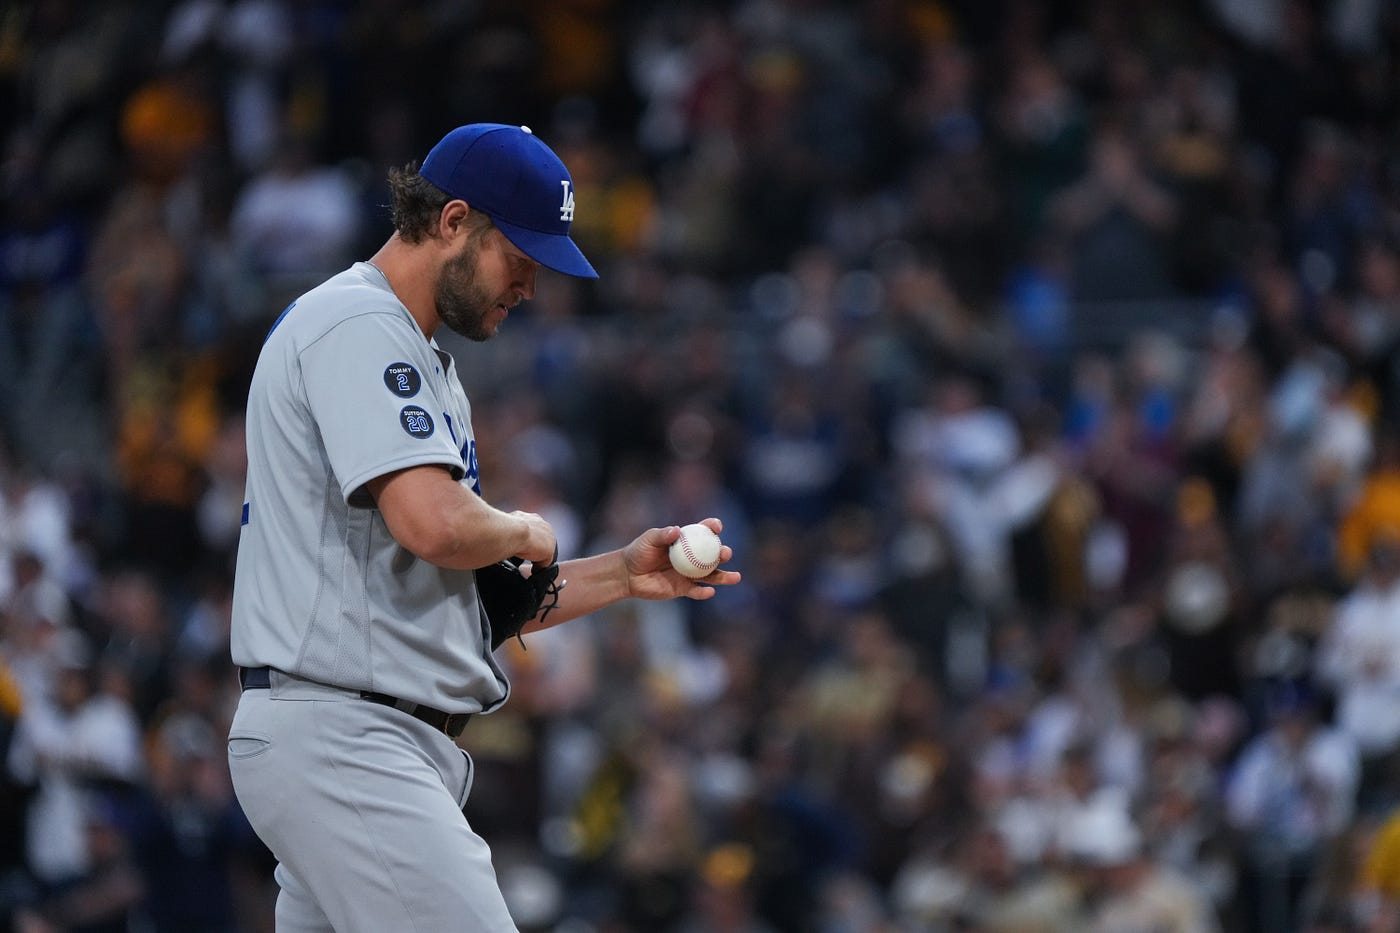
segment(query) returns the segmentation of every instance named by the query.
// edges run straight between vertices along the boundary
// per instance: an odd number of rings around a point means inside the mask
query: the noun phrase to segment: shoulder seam
[[[410,322],[403,321],[402,316],[391,309],[377,309],[373,308],[358,311],[337,320],[303,346],[296,350],[296,355],[298,359],[302,354],[331,333],[338,327],[361,316],[376,315],[382,315],[389,316],[402,324],[406,325]]]

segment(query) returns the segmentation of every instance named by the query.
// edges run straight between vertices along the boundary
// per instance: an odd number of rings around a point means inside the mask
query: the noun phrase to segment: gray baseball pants
[[[472,830],[462,812],[473,779],[471,759],[446,735],[398,710],[360,699],[357,693],[272,672],[270,689],[248,689],[242,695],[228,737],[229,763],[236,795],[255,831],[278,859],[277,933],[448,933],[516,931],[500,890],[486,842]]]

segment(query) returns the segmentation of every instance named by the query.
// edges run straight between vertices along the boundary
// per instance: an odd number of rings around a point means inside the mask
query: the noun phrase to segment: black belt
[[[451,714],[435,708],[376,692],[360,691],[361,698],[377,704],[392,707],[408,714],[455,739],[460,736],[471,716],[465,713]],[[239,668],[239,674],[242,690],[270,688],[270,677],[271,669],[267,667]]]

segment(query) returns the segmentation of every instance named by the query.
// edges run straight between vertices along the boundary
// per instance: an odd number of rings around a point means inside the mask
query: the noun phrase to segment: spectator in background
[[[1400,712],[1400,535],[1383,535],[1373,540],[1362,577],[1338,603],[1335,616],[1326,630],[1316,658],[1317,675],[1336,694],[1336,723],[1355,743],[1362,761],[1359,805],[1367,811],[1387,810],[1400,803]]]
[[[1246,281],[1249,322],[1248,342],[1252,350],[1262,363],[1269,379],[1273,382],[1303,352],[1309,343],[1311,326],[1308,318],[1305,293],[1297,276],[1288,264],[1262,245],[1247,260],[1241,272]]]
[[[1400,928],[1400,810],[1393,809],[1378,820],[1373,833],[1364,850],[1363,863],[1353,895],[1353,910],[1364,919],[1366,933],[1393,933]]]
[[[343,267],[351,260],[351,249],[358,244],[361,220],[355,188],[345,170],[317,163],[313,141],[287,130],[266,168],[254,175],[236,197],[229,222],[233,246],[249,259],[255,271],[277,285],[277,294],[296,294],[296,284]]]
[[[1341,305],[1334,317],[1333,332],[1341,330],[1340,341],[1363,377],[1376,391],[1377,416],[1383,423],[1393,423],[1400,412],[1400,375],[1388,367],[1400,341],[1400,257],[1389,240],[1380,235],[1372,235],[1358,248],[1357,293],[1354,301]]]
[[[147,891],[144,907],[152,929],[158,933],[177,933],[194,930],[222,933],[235,930],[239,917],[234,908],[232,864],[253,835],[234,799],[216,726],[194,712],[182,712],[167,716],[152,735],[150,791],[129,819],[127,828],[132,858],[138,862],[146,877],[162,880]]]
[[[1067,873],[1055,870],[1043,871],[1018,861],[1005,835],[993,825],[975,821],[949,833],[942,858],[933,853],[910,860],[892,884],[896,916],[920,928],[962,928],[998,933],[1073,933],[1082,921],[1077,887]]]
[[[742,492],[745,509],[755,520],[776,519],[810,528],[819,524],[842,478],[845,467],[845,445],[841,425],[832,408],[832,400],[825,397],[813,380],[802,374],[794,373],[780,378],[769,396],[755,401],[746,429],[748,440],[742,462]]]
[[[1287,244],[1298,264],[1304,286],[1312,296],[1324,296],[1343,284],[1340,280],[1356,267],[1356,254],[1367,232],[1377,228],[1380,205],[1367,172],[1359,170],[1360,150],[1346,132],[1328,121],[1313,119],[1299,127],[1303,138],[1302,151],[1292,179],[1284,228]]]
[[[640,762],[639,784],[629,802],[628,828],[618,854],[621,883],[619,916],[636,929],[667,929],[677,926],[686,911],[690,883],[701,860],[702,837],[690,788],[678,755],[666,749],[655,749],[653,762]]]
[[[1204,334],[1194,385],[1185,387],[1179,423],[1185,470],[1207,483],[1221,519],[1232,525],[1239,508],[1239,492],[1245,467],[1264,435],[1263,400],[1268,389],[1257,358],[1244,344],[1246,329],[1242,317],[1234,310],[1223,310],[1213,315]],[[1261,574],[1258,566],[1245,585],[1253,586],[1262,577],[1262,588],[1267,588],[1280,568],[1269,568]]]
[[[1088,374],[1096,381],[1108,376],[1109,386],[1090,385],[1095,393],[1107,393],[1094,400],[1101,412],[1094,416],[1095,427],[1086,442],[1081,469],[1093,485],[1101,503],[1103,526],[1116,540],[1112,547],[1121,549],[1121,555],[1106,555],[1105,568],[1113,572],[1104,574],[1120,597],[1136,598],[1160,568],[1173,519],[1171,490],[1175,487],[1178,452],[1173,434],[1156,431],[1132,396],[1121,390],[1113,367],[1104,372]]]
[[[80,450],[93,446],[91,412],[99,397],[100,375],[93,310],[79,285],[89,244],[85,227],[45,189],[46,181],[38,177],[21,180],[0,221],[0,406],[9,411],[49,412],[45,419],[13,419],[7,430],[0,428],[0,438],[7,436],[28,461],[47,464],[54,458],[56,439]]]
[[[1054,61],[1037,50],[1021,49],[1022,55],[1014,61],[994,108],[1002,152],[1001,174],[1013,186],[1009,196],[1012,230],[1016,243],[1025,243],[1042,228],[1056,192],[1075,180],[1082,168],[1088,134],[1083,100]],[[1025,28],[1027,16],[1008,24],[1007,38],[1013,38],[1015,29],[1021,29],[1020,41],[1035,41]]]
[[[926,503],[925,507],[938,516],[956,550],[958,564],[980,601],[996,606],[1009,591],[1010,573],[1006,509],[998,499],[999,483],[1020,452],[1021,439],[1015,423],[1004,410],[990,403],[975,378],[967,374],[949,373],[928,388],[928,403],[905,414],[896,425],[894,445]]]
[[[1219,512],[1211,490],[1201,479],[1184,479],[1176,493],[1177,503],[1159,579],[1154,581],[1160,613],[1157,640],[1169,657],[1171,683],[1183,697],[1196,702],[1210,697],[1238,695],[1241,688],[1239,666],[1251,603],[1247,602],[1242,575],[1234,565],[1230,551],[1227,526]]]
[[[1008,545],[1018,604],[1034,611],[1085,610],[1094,602],[1093,584],[1088,573],[1089,542],[1101,507],[1097,492],[1073,465],[1063,440],[1059,414],[1047,405],[1028,410],[1019,424],[1022,441],[1018,457],[998,483],[994,500],[1008,527]]]
[[[94,647],[114,683],[119,684],[124,696],[144,722],[148,722],[169,694],[172,685],[170,663],[173,650],[169,612],[170,598],[156,575],[136,569],[114,570],[104,580],[93,601],[95,637]]]
[[[1079,300],[1094,301],[1168,297],[1174,293],[1166,246],[1178,217],[1174,198],[1147,175],[1137,144],[1121,127],[1106,125],[1097,128],[1090,144],[1089,169],[1085,176],[1056,194],[1048,207],[1048,219],[1063,236],[1070,238],[1077,265],[1072,274],[1072,293]]]
[[[9,751],[9,770],[20,779],[37,784],[37,795],[28,813],[29,863],[47,897],[82,879],[93,867],[88,836],[89,820],[104,807],[103,791],[135,787],[144,775],[139,719],[128,703],[97,685],[99,671],[91,647],[79,632],[69,629],[53,642],[54,696],[30,697],[21,717],[18,734]]]
[[[174,63],[199,59],[223,61],[220,102],[230,153],[236,165],[247,172],[261,170],[276,149],[284,90],[296,38],[290,10],[278,0],[239,0],[229,3],[200,0],[184,0],[173,7],[167,20],[161,54],[163,61]]]
[[[1086,904],[1083,929],[1092,933],[1120,933],[1127,930],[1150,930],[1165,933],[1214,933],[1220,929],[1209,902],[1193,884],[1149,859],[1144,853],[1142,833],[1121,803],[1103,802],[1079,814],[1067,831],[1065,852],[1083,882]]]
[[[1137,798],[1145,852],[1158,863],[1171,869],[1197,887],[1227,931],[1237,926],[1231,909],[1235,896],[1236,877],[1228,833],[1220,821],[1221,789],[1208,741],[1209,731],[1192,721],[1197,709],[1181,699],[1162,701],[1149,720],[1144,761],[1144,784]],[[1220,698],[1212,700],[1218,708]]]
[[[11,634],[26,626],[47,623],[60,629],[66,627],[72,619],[72,600],[67,590],[38,554],[26,547],[19,547],[12,553],[10,563],[10,591],[4,600],[7,611],[14,625]],[[47,696],[47,683],[27,686],[28,690]]]
[[[1242,862],[1240,892],[1246,929],[1286,933],[1303,929],[1308,886],[1330,844],[1344,831],[1353,814],[1361,767],[1353,739],[1320,720],[1318,698],[1307,688],[1284,683],[1271,699],[1269,726],[1245,745],[1230,773],[1225,800],[1227,819],[1238,834]]]
[[[91,798],[85,802],[83,815],[87,864],[82,873],[18,912],[16,929],[24,933],[46,933],[64,931],[75,933],[124,933],[143,924],[142,902],[147,890],[145,878],[132,858],[123,830],[123,819],[101,798]]]
[[[1374,545],[1400,534],[1400,436],[1392,427],[1382,426],[1379,431],[1375,459],[1357,494],[1341,515],[1337,532],[1338,570],[1345,579],[1356,579],[1364,568]]]
[[[674,928],[680,933],[708,933],[713,930],[728,933],[775,933],[775,928],[764,920],[757,908],[754,891],[755,853],[746,845],[726,842],[706,854],[699,872],[694,879],[689,908]]]
[[[10,752],[17,735],[19,719],[23,708],[24,695],[20,684],[0,653],[0,924],[12,929],[14,915],[21,906],[36,900],[35,883],[28,868],[27,809],[35,788],[32,780],[17,775],[9,764]],[[8,621],[4,613],[0,611],[0,626]]]

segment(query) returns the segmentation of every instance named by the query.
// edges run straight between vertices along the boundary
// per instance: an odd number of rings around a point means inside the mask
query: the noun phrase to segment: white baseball
[[[670,546],[669,555],[672,566],[681,574],[692,579],[704,577],[715,570],[720,560],[721,539],[707,526],[697,523],[684,526],[680,529],[680,537]]]

